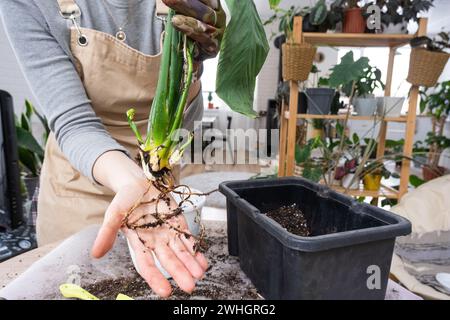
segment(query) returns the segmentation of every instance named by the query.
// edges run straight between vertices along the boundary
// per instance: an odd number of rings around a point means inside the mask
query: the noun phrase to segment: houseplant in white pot
[[[364,70],[364,74],[360,77],[356,83],[355,90],[355,97],[353,100],[353,105],[356,112],[361,116],[372,116],[377,113],[377,100],[373,93],[376,88],[384,89],[385,85],[381,80],[382,73],[377,67],[370,66]],[[345,93],[349,96],[351,91],[351,87],[346,87],[348,88],[344,88]]]

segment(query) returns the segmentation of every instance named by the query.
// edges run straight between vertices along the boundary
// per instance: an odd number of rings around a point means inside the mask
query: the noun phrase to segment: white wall
[[[10,46],[2,23],[0,23],[0,89],[7,91],[13,96],[16,112],[22,112],[25,99],[28,99],[34,102],[35,100],[29,88],[21,71],[12,49]]]

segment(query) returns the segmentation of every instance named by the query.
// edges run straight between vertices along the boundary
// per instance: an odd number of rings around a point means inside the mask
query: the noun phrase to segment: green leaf
[[[302,175],[305,178],[314,182],[319,182],[321,178],[323,173],[322,168],[309,165],[306,165],[303,170]]]
[[[362,57],[356,61],[354,61],[354,56],[352,51],[350,51],[345,55],[343,56],[340,63],[336,65],[332,68],[332,72],[329,78],[329,83],[331,87],[338,88],[352,83],[358,81],[363,74],[364,74],[364,70],[370,67],[369,63],[369,59],[366,57]]]
[[[21,128],[28,132],[31,132],[31,125],[28,118],[27,117],[25,113],[24,112],[21,116],[20,125]]]
[[[221,46],[221,51],[219,59],[218,72],[216,84],[216,91],[219,97],[233,110],[239,113],[252,117],[258,116],[253,109],[254,92],[256,83],[256,78],[260,71],[266,59],[269,50],[269,46],[263,26],[253,1],[231,0],[225,0],[231,13],[231,19],[226,29]]]
[[[325,1],[326,0],[319,0],[315,6],[313,8],[311,12],[310,17],[311,24],[316,25],[320,25],[324,22],[327,17],[327,7]]]
[[[31,133],[27,131],[20,127],[16,127],[16,131],[18,142],[18,146],[25,149],[37,154],[38,156],[42,156],[44,155],[44,151],[43,149],[36,140]]]
[[[412,186],[416,188],[420,186],[426,182],[420,178],[419,177],[415,175],[411,175],[409,179],[409,181]]]
[[[301,164],[306,162],[311,156],[311,151],[312,153],[311,147],[308,143],[307,145],[303,146],[296,145],[295,150],[295,159],[297,164]]]
[[[272,9],[276,9],[281,2],[281,0],[269,0],[270,8]]]
[[[33,176],[38,176],[38,170],[39,164],[37,159],[34,154],[30,151],[20,147],[19,146],[18,151],[19,161],[21,165],[27,169]]]
[[[355,145],[359,145],[360,143],[360,139],[357,133],[354,133],[352,137],[353,143]]]
[[[34,108],[30,101],[29,100],[25,100],[25,110],[26,108],[25,113],[26,117],[30,120],[32,116],[34,113]]]

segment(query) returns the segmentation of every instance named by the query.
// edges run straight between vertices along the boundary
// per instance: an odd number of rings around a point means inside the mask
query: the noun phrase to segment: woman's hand
[[[148,182],[144,176],[139,173],[143,171],[127,157],[120,152],[112,151],[99,158],[94,168],[94,176],[99,180],[114,181],[113,174],[106,180],[102,175],[105,164],[115,163],[121,166],[128,164],[128,170],[132,172],[137,169],[137,171],[121,181],[126,181],[126,183],[117,182],[116,186],[110,185],[112,189],[116,191],[116,195],[107,210],[103,224],[92,249],[92,257],[99,258],[105,255],[112,247],[117,236],[119,229],[123,231],[135,253],[138,272],[158,295],[165,297],[169,296],[172,291],[170,283],[156,267],[152,252],[153,251],[163,267],[173,278],[182,290],[189,293],[193,291],[196,280],[202,278],[207,268],[207,261],[201,253],[194,253],[194,241],[192,237],[187,238],[183,233],[189,233],[186,222],[182,214],[167,221],[167,223],[155,228],[132,230],[123,226],[124,220],[130,210],[138,201],[143,202],[149,201],[157,197],[160,192],[153,187],[149,188]],[[160,201],[157,208],[155,202],[143,205],[134,211],[129,217],[130,224],[139,224],[152,222],[151,217],[144,217],[150,213],[155,213],[158,208],[158,213],[165,213],[178,206],[172,198],[169,204]],[[182,234],[170,227],[170,225],[183,232]],[[116,171],[121,169],[116,167]],[[130,163],[126,162],[125,157]]]
[[[176,29],[186,34],[197,43],[198,51],[195,56],[195,60],[199,62],[216,56],[220,49],[220,43],[222,39],[226,24],[226,15],[222,8],[219,0],[162,0],[167,6],[175,10],[177,14],[172,18],[172,23]]]

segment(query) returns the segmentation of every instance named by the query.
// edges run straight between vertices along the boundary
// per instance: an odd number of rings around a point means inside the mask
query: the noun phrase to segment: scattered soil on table
[[[249,300],[262,299],[252,284],[239,268],[239,262],[238,258],[227,255],[227,241],[225,236],[210,236],[207,238],[209,249],[205,254],[209,263],[209,267],[203,280],[198,281],[195,290],[192,294],[188,294],[179,289],[172,279],[170,281],[173,288],[173,294],[167,299],[172,300],[213,300],[242,299]],[[129,276],[113,279],[108,279],[88,284],[83,284],[85,289],[100,299],[105,300],[114,300],[120,292],[136,300],[149,299],[155,300],[162,299],[152,292],[148,285],[138,274],[132,266],[130,266]]]
[[[296,235],[300,236],[307,237],[311,236],[311,229],[305,216],[301,210],[295,205],[297,204],[293,204],[289,206],[283,206],[277,209],[267,212],[266,215],[278,223],[289,232]]]

